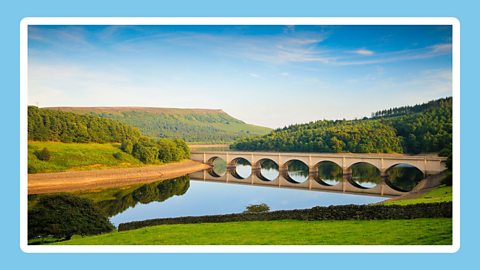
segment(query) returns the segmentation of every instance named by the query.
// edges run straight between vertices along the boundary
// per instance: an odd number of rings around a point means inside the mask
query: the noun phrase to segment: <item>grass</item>
[[[28,165],[29,173],[42,173],[51,172],[72,171],[98,169],[111,168],[122,168],[144,166],[142,162],[130,155],[121,151],[118,144],[106,143],[108,144],[86,143],[83,144],[77,143],[46,142],[28,141]],[[45,147],[51,152],[51,158],[47,161],[41,161],[34,155],[34,151],[43,149]],[[112,155],[116,153],[120,153],[120,158],[116,158]]]
[[[387,205],[405,205],[423,203],[452,202],[452,187],[443,185],[435,188],[417,198],[388,201],[383,204]]]
[[[450,245],[452,241],[452,220],[448,218],[433,218],[431,219],[346,221],[299,221],[295,220],[212,223],[164,225],[149,227],[129,231],[115,232],[94,236],[84,237],[76,236],[69,241],[54,243],[62,245]]]

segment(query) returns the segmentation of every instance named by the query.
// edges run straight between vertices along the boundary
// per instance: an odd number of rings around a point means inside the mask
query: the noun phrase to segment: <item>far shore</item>
[[[68,192],[92,189],[115,187],[141,183],[146,183],[173,178],[210,168],[205,164],[190,160],[160,165],[154,165],[142,167],[109,169],[82,171],[72,171],[52,173],[40,173],[28,175],[28,194],[37,194],[59,192]]]
[[[188,144],[189,148],[193,150],[193,149],[204,148],[228,148],[229,146],[229,144]]]

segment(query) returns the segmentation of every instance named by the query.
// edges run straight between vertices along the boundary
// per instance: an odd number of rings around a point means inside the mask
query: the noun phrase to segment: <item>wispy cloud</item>
[[[374,53],[373,51],[365,49],[358,49],[350,52],[352,52],[352,53],[360,55],[373,55]]]

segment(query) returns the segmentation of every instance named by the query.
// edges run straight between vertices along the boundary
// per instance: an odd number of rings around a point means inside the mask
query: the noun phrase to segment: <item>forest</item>
[[[109,119],[105,119],[97,117],[53,110],[43,109],[33,106],[28,106],[28,139],[35,141],[56,141],[70,143],[70,142],[85,143],[93,142],[97,143],[120,142],[128,140],[137,140],[141,135],[138,129],[129,126],[120,122]]]
[[[297,124],[275,130],[265,136],[244,137],[234,142],[230,147],[237,150],[293,151],[316,152],[391,153],[414,153],[439,152],[447,157],[451,151],[452,143],[452,98],[449,97],[414,106],[409,106],[390,109],[371,114],[375,117],[356,120],[321,120],[304,124]]]
[[[134,128],[115,120],[103,118],[97,116],[73,113],[46,109],[28,106],[28,139],[32,141],[48,141],[68,143],[113,143],[111,142],[121,143],[120,149],[136,158],[144,163],[165,163],[184,159],[188,159],[190,154],[188,146],[183,139],[161,139],[157,140],[142,135],[138,129]],[[48,153],[48,148],[41,151]],[[36,155],[38,159],[40,155]]]

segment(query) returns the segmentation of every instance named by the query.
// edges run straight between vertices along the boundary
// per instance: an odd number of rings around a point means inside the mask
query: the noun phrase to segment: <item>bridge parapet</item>
[[[345,174],[351,173],[352,166],[358,163],[367,163],[376,167],[383,176],[389,168],[399,164],[406,164],[416,167],[426,175],[439,173],[446,169],[444,162],[447,158],[432,156],[406,155],[394,154],[396,155],[370,153],[364,154],[340,153],[300,153],[278,152],[246,152],[228,151],[224,152],[216,151],[209,151],[203,152],[191,151],[191,159],[205,163],[214,158],[220,158],[226,161],[231,166],[233,161],[240,158],[247,160],[253,167],[258,168],[261,161],[267,159],[276,163],[281,170],[287,166],[293,160],[299,160],[308,166],[311,171],[315,171],[319,163],[329,161],[334,163],[340,166]]]

